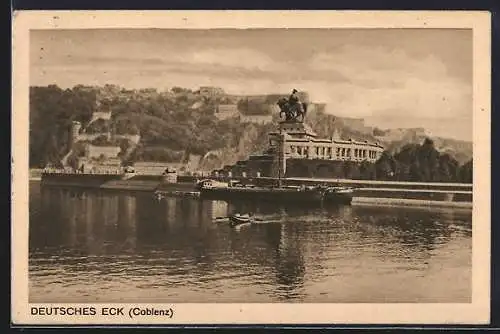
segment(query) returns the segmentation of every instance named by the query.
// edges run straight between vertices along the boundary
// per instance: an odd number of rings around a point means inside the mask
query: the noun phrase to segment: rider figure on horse
[[[287,121],[297,121],[297,117],[302,117],[302,122],[306,111],[307,105],[301,102],[298,95],[298,91],[294,88],[292,92],[288,99],[284,97],[278,100],[277,104],[280,108],[280,115],[284,113]]]
[[[295,89],[293,89],[291,94],[288,100],[288,102],[290,110],[294,115],[296,117],[301,114],[303,114],[303,111],[301,102],[297,93],[299,92]]]
[[[299,92],[295,89],[294,90],[293,88],[292,93],[289,98],[289,102],[291,106],[292,105],[296,104],[300,102],[300,100],[297,93]]]

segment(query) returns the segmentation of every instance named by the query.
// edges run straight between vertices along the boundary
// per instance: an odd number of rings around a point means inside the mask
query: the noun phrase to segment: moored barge
[[[200,193],[200,197],[205,199],[222,200],[244,200],[281,202],[307,204],[329,202],[329,203],[350,204],[353,197],[353,189],[344,187],[306,186],[269,186],[269,187],[249,185],[243,185],[227,183],[223,183],[212,180],[204,180],[199,182],[197,186]]]

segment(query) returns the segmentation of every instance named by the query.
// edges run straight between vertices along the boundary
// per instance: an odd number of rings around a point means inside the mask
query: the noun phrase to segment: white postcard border
[[[398,11],[226,11],[23,11],[14,13],[13,24],[12,197],[11,263],[12,287],[12,323],[17,324],[151,324],[162,325],[185,324],[335,324],[488,324],[490,316],[490,158],[491,44],[490,12],[431,11],[419,11],[406,12]],[[28,299],[28,158],[29,102],[29,31],[33,29],[107,29],[111,28],[165,28],[188,29],[227,28],[406,28],[433,29],[456,28],[473,29],[473,109],[474,195],[473,218],[473,258],[472,303],[468,304],[284,304],[117,304],[59,304],[56,306],[96,307],[96,316],[33,316],[30,312],[31,307],[41,306],[48,307],[57,305],[49,304],[29,304]],[[173,318],[163,316],[101,316],[102,307],[124,307],[124,312],[137,307],[144,309],[173,309]]]

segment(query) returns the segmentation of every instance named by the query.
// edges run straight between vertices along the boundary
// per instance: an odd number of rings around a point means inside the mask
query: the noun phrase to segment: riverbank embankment
[[[337,185],[355,187],[353,205],[399,205],[445,207],[472,208],[473,188],[472,184],[446,183],[401,182],[389,181],[326,179],[293,178],[282,179],[283,184],[290,185],[304,184],[311,185]],[[41,179],[41,185],[48,186],[66,188],[92,189],[113,191],[149,192],[160,191],[166,195],[191,197],[197,193],[195,185],[198,178],[191,176],[178,176],[178,183],[164,183],[161,176],[153,175],[134,175],[125,180],[121,175],[115,174],[94,175],[90,174],[59,174],[57,175],[44,175]],[[239,178],[239,181],[262,185],[269,184],[277,180],[269,178],[261,178],[247,179]],[[37,180],[36,173],[33,179],[29,180]]]

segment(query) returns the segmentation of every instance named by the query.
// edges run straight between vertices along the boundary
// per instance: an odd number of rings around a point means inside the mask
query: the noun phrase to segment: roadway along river
[[[78,192],[56,189],[40,189],[40,182],[30,182],[30,226],[29,293],[30,302],[170,302],[395,302],[471,302],[471,210],[357,206],[345,206],[316,209],[295,207],[290,208],[192,199],[170,198],[157,201],[147,194],[135,195],[123,193]],[[251,210],[264,220],[256,224],[230,228],[225,220],[214,220],[231,212]]]

